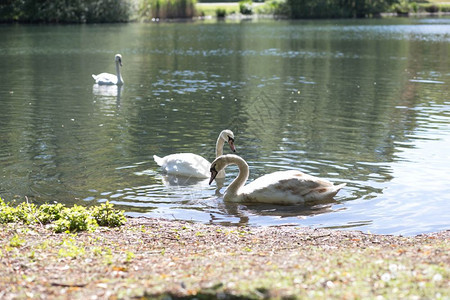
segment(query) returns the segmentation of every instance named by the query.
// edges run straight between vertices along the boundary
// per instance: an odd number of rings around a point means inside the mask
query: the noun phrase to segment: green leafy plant
[[[40,208],[38,216],[38,220],[43,224],[48,224],[61,218],[62,212],[65,208],[64,204],[58,203],[56,204],[44,204],[40,206]]]
[[[0,197],[0,223],[4,224],[5,223],[10,223],[15,222],[18,220],[16,212],[16,210],[14,207],[7,205]]]
[[[23,222],[25,224],[30,224],[35,222],[39,219],[37,218],[39,209],[35,204],[27,202],[20,203],[16,208],[16,214],[19,220]]]
[[[26,241],[18,236],[20,235],[15,234],[11,239],[9,243],[9,246],[12,247],[18,247],[22,246],[25,242]]]
[[[98,226],[96,221],[88,212],[85,207],[75,205],[71,208],[65,208],[62,212],[60,218],[54,222],[55,226],[55,232],[63,232],[67,231],[71,232],[84,231],[94,231]]]
[[[83,256],[85,253],[85,249],[81,244],[81,248],[77,243],[76,240],[72,239],[74,238],[68,238],[70,239],[65,239],[62,243],[62,247],[59,249],[58,254],[60,257],[64,257],[73,258]]]
[[[130,262],[135,258],[135,254],[134,253],[130,251],[126,251],[126,262]]]
[[[8,203],[5,203],[0,197],[0,224],[4,223],[21,222],[25,224],[52,224],[51,227],[56,232],[64,232],[93,231],[99,226],[116,227],[123,225],[127,221],[124,215],[124,211],[116,210],[112,204],[108,202],[88,209],[82,206],[76,205],[70,208],[66,207],[62,203],[54,204],[46,204],[39,206],[27,201],[20,204],[15,207]]]
[[[124,211],[119,211],[114,209],[112,204],[107,201],[107,202],[93,208],[92,211],[92,215],[95,219],[99,226],[116,227],[123,225],[127,221],[124,215]]]

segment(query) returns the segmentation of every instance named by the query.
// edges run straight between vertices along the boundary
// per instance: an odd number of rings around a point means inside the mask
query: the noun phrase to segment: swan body
[[[249,203],[254,202],[276,204],[300,204],[311,201],[330,201],[346,184],[335,185],[327,180],[306,174],[296,170],[280,171],[264,175],[244,186],[249,176],[249,168],[246,162],[240,156],[230,154],[220,156],[213,161],[210,168],[210,185],[217,173],[222,170],[228,165],[235,164],[239,167],[239,174],[226,190],[224,197],[224,201]]]
[[[153,157],[155,161],[162,169],[164,173],[173,175],[186,176],[198,178],[210,178],[210,162],[201,156],[193,153],[176,153],[178,154],[173,154],[162,157],[155,155]],[[235,152],[234,139],[234,133],[230,130],[223,130],[219,135],[216,144],[216,157],[217,157],[223,154],[223,147],[226,141],[228,143],[232,151]],[[217,175],[219,179],[225,177],[225,173],[223,172]]]
[[[122,85],[124,82],[121,75],[120,70],[121,65],[122,67],[122,57],[120,54],[116,54],[115,57],[116,70],[116,74],[105,73],[97,74],[99,75],[91,74],[94,79],[96,84],[103,85]]]

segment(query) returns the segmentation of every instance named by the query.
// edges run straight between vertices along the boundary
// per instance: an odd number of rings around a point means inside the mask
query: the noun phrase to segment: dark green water
[[[450,193],[449,181],[450,159],[450,18],[404,19],[289,22],[285,21],[137,24],[57,26],[0,25],[0,196],[6,200],[74,203],[89,205],[108,200],[126,210],[127,214],[190,220],[209,223],[264,225],[292,224],[319,227],[353,228],[377,233],[412,234],[449,229]],[[219,132],[226,128],[234,130],[238,152],[250,165],[250,180],[269,172],[293,168],[340,183],[348,183],[332,203],[310,207],[297,206],[235,205],[224,203],[215,185],[209,187],[206,182],[185,183],[183,179],[163,177],[151,156],[191,151],[213,160],[215,141]],[[94,84],[91,73],[114,72],[114,53],[122,53],[124,87],[99,87]],[[229,168],[225,186],[235,177],[237,168]]]

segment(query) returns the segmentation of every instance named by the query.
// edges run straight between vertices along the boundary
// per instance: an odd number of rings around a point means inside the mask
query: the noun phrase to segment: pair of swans
[[[253,202],[275,204],[300,204],[311,201],[330,201],[346,184],[335,185],[329,181],[294,170],[274,172],[258,178],[249,184],[245,185],[249,175],[249,168],[245,160],[238,156],[233,154],[223,155],[223,145],[228,142],[232,151],[235,152],[234,139],[234,134],[229,130],[225,130],[220,133],[216,143],[216,158],[211,164],[205,159],[198,155],[190,153],[182,153],[169,155],[162,158],[154,155],[155,162],[161,167],[164,172],[174,175],[180,175],[201,178],[210,178],[209,185],[217,178],[221,178],[225,177],[224,167],[235,163],[239,168],[239,173],[235,180],[230,184],[225,193],[223,200],[233,202],[242,202],[246,203]]]
[[[120,72],[120,68],[122,65],[122,58],[121,54],[116,54],[115,56],[116,74],[105,73],[97,74],[99,75],[91,74],[94,79],[96,84],[101,85],[115,85],[122,86],[124,82]]]

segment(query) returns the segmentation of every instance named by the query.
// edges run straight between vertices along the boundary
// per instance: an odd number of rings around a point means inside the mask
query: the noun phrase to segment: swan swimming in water
[[[102,73],[97,75],[93,74],[91,75],[94,79],[96,84],[103,85],[122,85],[124,82],[121,75],[120,70],[121,65],[122,67],[122,57],[120,54],[116,54],[115,57],[116,71],[116,75],[108,73]]]
[[[233,154],[218,156],[212,163],[210,169],[211,175],[209,185],[215,179],[218,173],[224,169],[227,165],[236,164],[239,168],[239,174],[228,187],[224,196],[224,201],[249,203],[252,202],[276,204],[301,204],[310,201],[330,201],[346,184],[335,185],[327,180],[321,179],[317,177],[305,174],[296,170],[280,171],[264,175],[244,186],[249,176],[249,168],[245,160],[238,156]]]
[[[185,176],[200,178],[210,178],[210,162],[201,156],[193,153],[178,153],[169,155],[162,158],[156,155],[153,156],[155,161],[162,169],[166,174]],[[223,130],[219,135],[216,144],[216,157],[217,157],[223,154],[223,147],[226,141],[229,145],[231,150],[235,153],[234,138],[234,133],[230,130]],[[225,177],[225,173],[223,172],[216,176],[220,178]]]

